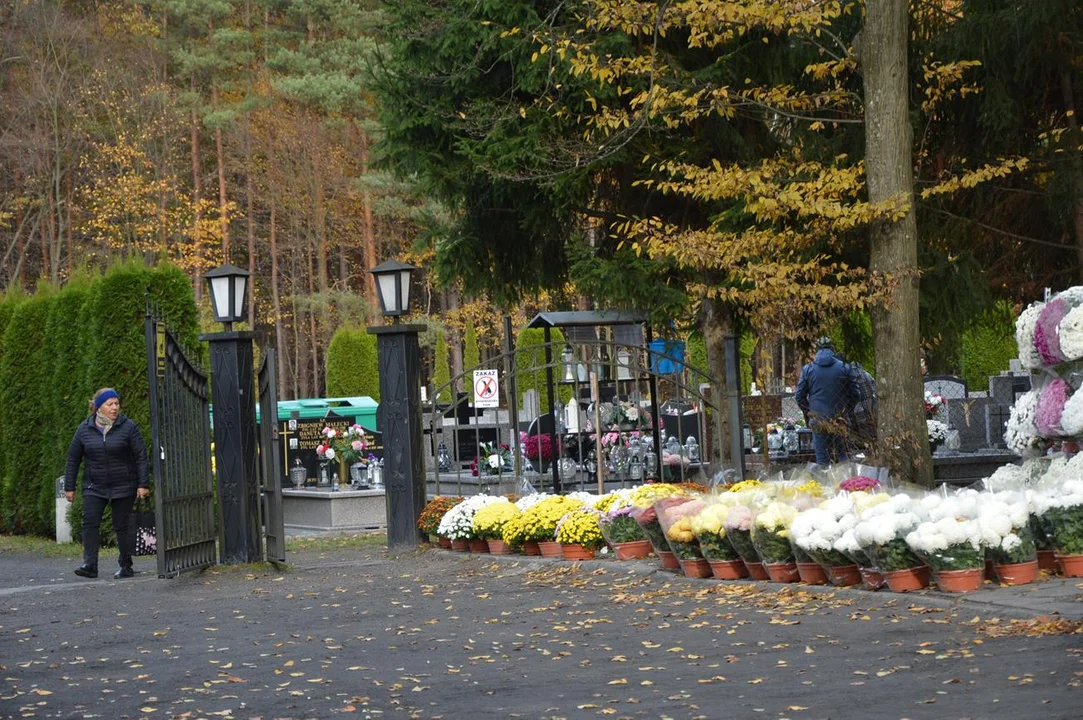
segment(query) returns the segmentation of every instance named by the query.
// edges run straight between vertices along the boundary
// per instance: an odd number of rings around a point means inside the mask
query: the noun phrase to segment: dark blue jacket
[[[800,409],[813,417],[834,418],[845,414],[853,404],[853,391],[849,367],[835,356],[831,349],[821,349],[816,354],[815,359],[803,367],[795,396],[795,399]]]
[[[107,499],[135,496],[137,488],[149,488],[148,458],[142,437],[135,422],[120,413],[108,433],[104,434],[95,424],[93,415],[79,425],[69,446],[65,474],[65,491],[74,491],[79,467],[85,458],[83,493]]]

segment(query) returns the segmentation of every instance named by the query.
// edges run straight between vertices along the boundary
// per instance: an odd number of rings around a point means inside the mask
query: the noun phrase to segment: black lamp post
[[[253,378],[253,332],[233,332],[233,323],[242,321],[246,314],[248,271],[227,264],[206,273],[215,321],[225,323],[225,332],[202,334],[199,339],[209,341],[216,469],[219,500],[220,560],[221,564],[239,564],[262,560],[262,546],[260,530],[254,383]]]
[[[384,475],[389,549],[414,549],[422,539],[416,523],[426,500],[425,472],[422,454],[423,443],[420,392],[420,356],[418,336],[424,325],[397,325],[398,316],[405,314],[409,307],[411,273],[418,268],[396,261],[387,261],[369,270],[375,277],[381,311],[384,316],[393,318],[396,324],[368,328],[368,332],[377,335],[381,400],[377,411],[384,444]]]

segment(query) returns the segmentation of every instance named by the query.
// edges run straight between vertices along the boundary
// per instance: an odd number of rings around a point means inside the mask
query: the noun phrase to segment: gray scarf
[[[114,421],[110,419],[98,411],[95,417],[95,423],[101,428],[103,435],[107,434],[114,424]]]

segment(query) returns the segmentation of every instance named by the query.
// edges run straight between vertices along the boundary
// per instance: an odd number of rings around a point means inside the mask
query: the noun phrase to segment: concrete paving
[[[1083,649],[1080,629],[1082,581],[1055,578],[1027,588],[992,588],[959,598],[929,591],[907,595],[832,588],[692,580],[659,569],[654,560],[619,562],[607,558],[578,564],[538,558],[479,556],[430,549],[393,557],[378,549],[293,553],[287,570],[258,566],[219,568],[170,580],[156,578],[151,557],[138,559],[132,580],[81,580],[72,574],[72,561],[0,553],[0,718],[321,718],[326,717],[401,718],[1078,718]]]

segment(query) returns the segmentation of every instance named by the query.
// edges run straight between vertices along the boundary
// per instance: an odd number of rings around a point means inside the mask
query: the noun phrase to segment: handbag
[[[133,505],[132,515],[129,524],[129,529],[134,537],[134,556],[140,556],[157,555],[156,530],[156,517],[153,507],[148,498],[139,498]]]

